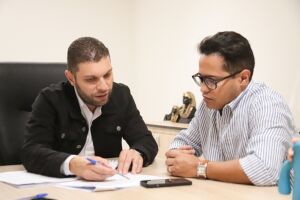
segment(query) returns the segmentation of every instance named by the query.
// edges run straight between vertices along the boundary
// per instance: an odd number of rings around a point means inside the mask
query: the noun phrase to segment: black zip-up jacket
[[[88,126],[81,112],[74,88],[67,82],[62,82],[57,84],[53,84],[41,91],[32,106],[32,112],[26,127],[25,140],[22,151],[22,158],[25,168],[30,172],[51,176],[60,177],[65,176],[60,172],[60,168],[65,159],[72,154],[79,154],[85,143],[88,131]],[[131,148],[138,150],[142,155],[144,160],[143,167],[152,163],[158,151],[158,147],[151,133],[147,128],[136,106],[133,98],[128,87],[122,84],[114,83],[111,95],[108,103],[101,108],[102,114],[92,122],[91,132],[96,156],[107,158],[114,157],[118,157],[122,149],[121,139],[124,138]]]

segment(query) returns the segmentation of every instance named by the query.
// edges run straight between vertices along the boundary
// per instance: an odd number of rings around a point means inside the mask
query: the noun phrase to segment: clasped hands
[[[131,172],[132,174],[141,173],[143,164],[143,159],[139,152],[133,149],[129,149],[127,150],[122,150],[119,156],[117,169],[113,169],[109,164],[109,162],[107,159],[96,156],[91,156],[90,158],[98,162],[96,165],[92,165],[85,157],[80,156],[76,156],[71,159],[69,166],[71,172],[77,176],[87,180],[103,180],[107,178],[116,174],[116,173],[127,174],[131,165],[132,165]]]
[[[172,149],[166,152],[166,160],[165,164],[167,165],[167,170],[172,176],[187,177],[196,177],[197,175],[197,167],[199,162],[199,158],[195,156],[195,150],[190,146],[182,146],[177,149]]]

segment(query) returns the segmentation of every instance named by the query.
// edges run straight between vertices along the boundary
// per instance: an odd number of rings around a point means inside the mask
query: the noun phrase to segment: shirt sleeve
[[[62,164],[60,169],[61,173],[68,176],[69,175],[75,175],[70,171],[69,164],[71,160],[71,159],[75,157],[75,155],[70,155]]]
[[[196,112],[194,117],[190,123],[187,129],[185,129],[179,132],[171,143],[169,147],[169,149],[175,149],[180,147],[181,146],[188,145],[193,147],[195,151],[197,156],[201,156],[202,155],[201,140],[201,133],[204,131],[205,127],[204,125],[207,124],[207,123],[204,116],[204,107],[202,103],[199,108]]]
[[[154,160],[154,159],[158,152],[158,146],[152,134],[148,129],[139,111],[136,106],[135,102],[132,96],[128,87],[126,87],[126,96],[128,103],[127,110],[125,111],[126,113],[126,122],[125,120],[126,126],[123,137],[125,140],[129,145],[131,149],[134,149],[138,151],[142,154],[143,160],[143,166],[145,167],[151,164]]]
[[[246,150],[247,155],[239,160],[241,167],[250,180],[255,185],[276,185],[279,178],[280,169],[283,162],[286,158],[288,149],[291,145],[291,139],[292,135],[295,130],[292,121],[292,117],[289,109],[287,105],[280,97],[269,96],[262,98],[257,98],[253,104],[253,108],[251,110],[250,115],[249,130],[250,128],[249,141]]]

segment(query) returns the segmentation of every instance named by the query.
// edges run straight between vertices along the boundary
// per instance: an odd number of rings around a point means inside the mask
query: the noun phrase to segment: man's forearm
[[[213,162],[208,162],[207,167],[207,178],[209,179],[221,181],[226,182],[236,183],[243,184],[252,184],[251,182],[242,169],[238,160],[233,160],[229,161],[217,162],[211,161]]]

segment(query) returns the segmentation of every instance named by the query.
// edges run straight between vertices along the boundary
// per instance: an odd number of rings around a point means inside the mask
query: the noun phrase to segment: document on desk
[[[152,180],[165,178],[167,177],[153,176],[149,175],[133,174],[129,173],[129,174],[124,175],[130,179],[127,179],[117,174],[113,176],[108,178],[104,181],[97,181],[99,182],[93,181],[77,180],[69,182],[61,183],[60,182],[57,186],[61,187],[77,189],[89,191],[95,191],[93,192],[99,191],[114,190],[131,187],[138,186],[140,185],[140,181],[143,180]]]
[[[78,178],[58,178],[50,177],[32,173],[30,173],[26,171],[9,171],[11,172],[6,172],[0,173],[0,182],[3,182],[11,185],[17,187],[31,186],[32,185],[40,184],[59,183],[63,182],[72,181],[76,180]]]
[[[0,182],[3,182],[11,185],[17,187],[22,187],[34,185],[43,184],[57,183],[73,181],[79,179],[75,177],[71,178],[58,178],[46,176],[41,175],[27,172],[28,171],[22,170],[24,171],[16,171],[4,172],[0,173]],[[111,159],[110,161],[109,159],[109,163],[114,169],[118,165],[118,161],[115,159]]]

